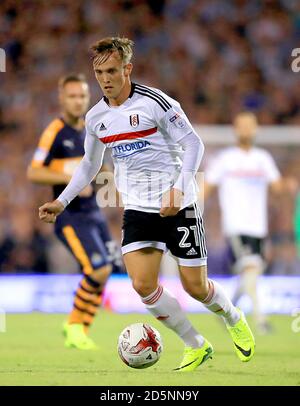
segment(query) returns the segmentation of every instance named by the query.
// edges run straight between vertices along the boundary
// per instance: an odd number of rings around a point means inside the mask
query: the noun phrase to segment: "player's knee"
[[[135,279],[132,281],[132,285],[134,289],[141,297],[145,297],[150,295],[150,294],[154,292],[157,287],[156,284],[149,281]]]
[[[207,297],[209,290],[208,282],[209,281],[205,280],[204,281],[200,281],[196,283],[195,282],[191,283],[185,283],[183,286],[185,291],[192,297],[198,300],[203,300]]]
[[[91,273],[90,277],[97,282],[102,284],[105,283],[112,271],[112,265],[108,264],[100,268],[93,270],[93,272]]]

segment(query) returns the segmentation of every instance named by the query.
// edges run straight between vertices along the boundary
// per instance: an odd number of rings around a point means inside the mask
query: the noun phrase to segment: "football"
[[[150,325],[143,323],[136,323],[128,326],[121,332],[118,341],[118,352],[121,359],[126,365],[132,368],[140,369],[147,368],[155,364],[159,359],[162,353],[163,347],[162,340],[158,331]]]

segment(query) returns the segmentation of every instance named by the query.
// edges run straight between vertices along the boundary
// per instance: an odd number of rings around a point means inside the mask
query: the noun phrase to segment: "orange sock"
[[[81,281],[79,286],[76,292],[73,305],[73,309],[70,314],[68,320],[69,324],[83,324],[85,316],[89,314],[89,306],[94,303],[95,297],[97,293],[98,295],[100,284],[88,276],[85,276]]]
[[[88,308],[84,316],[84,329],[86,333],[88,332],[89,328],[93,322],[98,310],[102,303],[102,298],[103,294],[102,289],[101,291],[94,295],[92,300],[88,307]]]

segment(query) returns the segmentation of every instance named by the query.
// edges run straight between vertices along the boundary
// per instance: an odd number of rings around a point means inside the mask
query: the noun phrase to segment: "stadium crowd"
[[[29,0],[2,0],[0,4],[0,47],[4,49],[7,57],[6,72],[1,74],[0,111],[0,213],[0,272],[49,272],[64,268],[53,253],[59,249],[53,236],[51,226],[40,223],[37,218],[37,207],[51,197],[49,188],[30,185],[26,179],[26,169],[43,128],[58,114],[57,95],[57,81],[62,74],[73,71],[85,73],[91,85],[93,103],[99,99],[99,89],[94,78],[89,56],[89,46],[99,38],[116,34],[130,37],[135,41],[134,80],[161,89],[180,101],[192,122],[199,124],[230,124],[234,114],[243,109],[249,109],[257,114],[260,124],[283,124],[300,125],[300,109],[299,76],[291,70],[291,51],[300,40],[300,2],[296,0],[160,0],[100,0],[54,0],[50,2]],[[280,209],[275,205],[272,210],[271,229],[272,240],[281,247],[287,242],[289,249],[273,250],[272,257],[279,259],[273,268],[291,273],[295,272],[295,250],[290,242],[293,233],[291,217],[281,220],[277,214]],[[300,161],[289,158],[278,150],[279,164],[284,173],[300,174]],[[113,233],[117,239],[120,235],[121,210],[107,210]],[[206,226],[209,231],[209,244],[214,247],[219,235],[218,226],[208,215]],[[286,212],[293,210],[291,200],[281,202]]]

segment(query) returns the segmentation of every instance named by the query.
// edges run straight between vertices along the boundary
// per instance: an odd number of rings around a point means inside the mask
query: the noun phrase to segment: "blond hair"
[[[108,37],[100,40],[91,46],[92,55],[92,59],[94,63],[96,62],[100,64],[105,62],[113,52],[117,51],[121,57],[122,61],[125,65],[130,62],[133,54],[133,50],[134,42],[128,38],[122,37],[124,38],[116,37]]]

